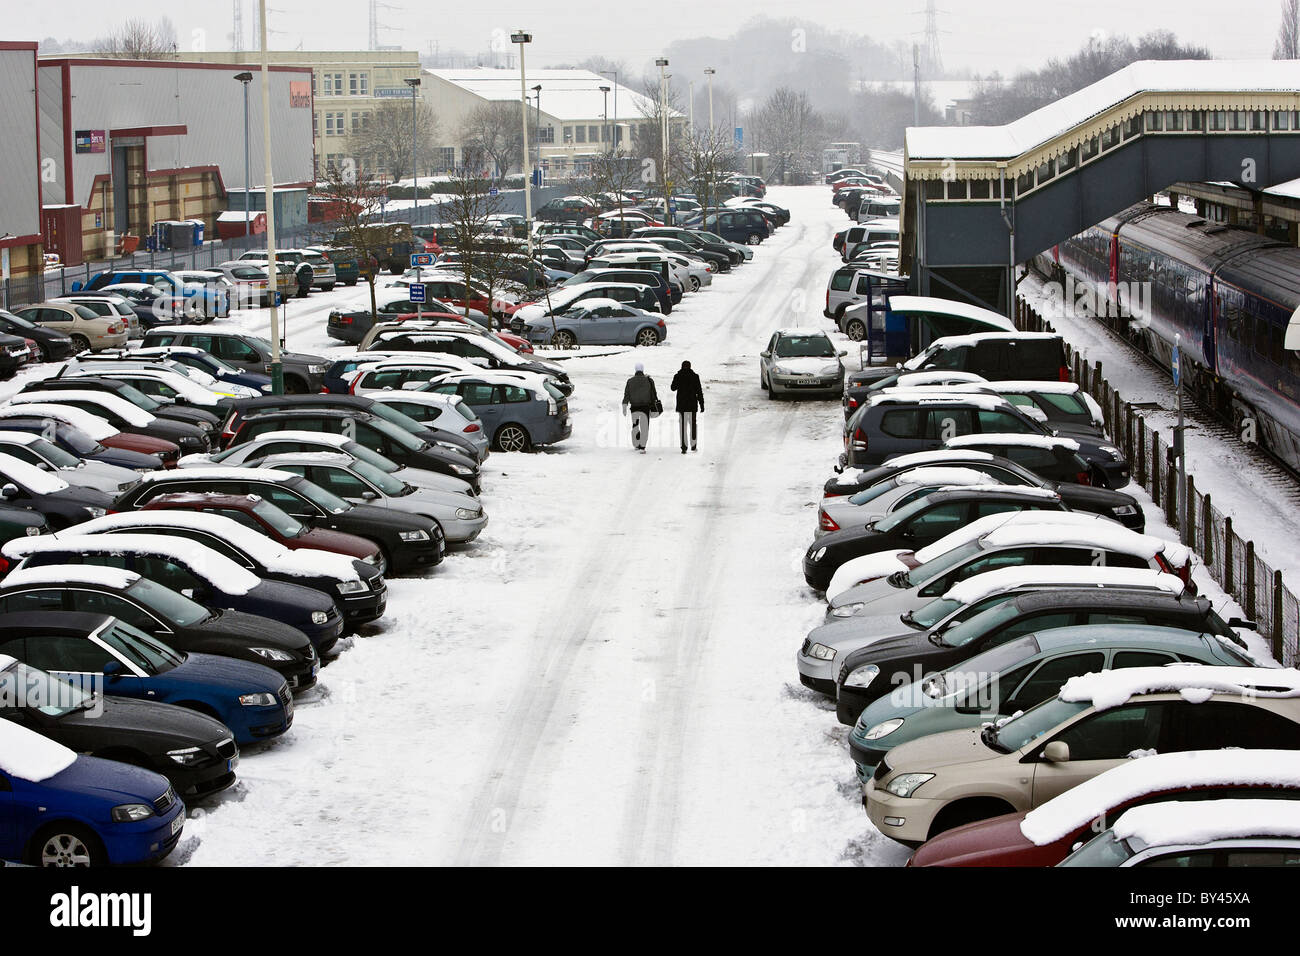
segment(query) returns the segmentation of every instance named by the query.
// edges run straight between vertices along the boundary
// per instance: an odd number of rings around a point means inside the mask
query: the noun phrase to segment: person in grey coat
[[[642,363],[636,363],[634,375],[626,381],[622,403],[623,415],[627,415],[630,407],[632,419],[632,435],[634,447],[644,455],[648,439],[649,417],[658,405],[659,401],[653,379],[646,375]]]

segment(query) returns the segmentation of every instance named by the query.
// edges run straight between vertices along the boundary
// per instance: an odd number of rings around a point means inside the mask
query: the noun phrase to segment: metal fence
[[[12,308],[72,293],[74,283],[85,283],[96,273],[107,270],[190,270],[209,269],[219,263],[238,258],[245,250],[266,248],[265,233],[227,239],[212,239],[188,250],[138,251],[133,254],[96,261],[89,261],[77,266],[48,270],[44,274],[12,278],[3,283],[3,307]],[[313,223],[294,230],[277,230],[277,248],[288,249],[325,243],[334,235],[333,223]],[[444,201],[422,199],[417,210],[399,209],[387,212],[383,217],[391,221],[423,225],[441,223]],[[522,190],[502,191],[499,197],[499,213],[507,215],[524,213],[524,198]],[[572,187],[552,186],[533,190],[534,207],[569,193]]]
[[[1105,380],[1102,362],[1089,362],[1065,342],[1074,380],[1098,402],[1104,412],[1106,434],[1125,454],[1131,466],[1133,480],[1145,488],[1183,540],[1203,562],[1213,579],[1243,607],[1248,618],[1258,623],[1259,633],[1271,642],[1273,655],[1285,666],[1292,666],[1300,655],[1300,600],[1285,584],[1281,571],[1274,569],[1257,556],[1254,541],[1245,539],[1234,530],[1233,519],[1214,504],[1210,494],[1197,490],[1193,473],[1186,471],[1186,487],[1180,488],[1171,442],[1146,423],[1144,416]],[[1027,302],[1017,299],[1016,324],[1021,330],[1056,332],[1052,325]]]

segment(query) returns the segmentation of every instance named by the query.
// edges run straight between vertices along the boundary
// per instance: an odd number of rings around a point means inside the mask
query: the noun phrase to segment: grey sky
[[[542,66],[598,54],[626,61],[632,69],[648,68],[657,51],[674,39],[704,35],[724,36],[756,15],[802,18],[887,42],[921,40],[924,0],[864,3],[835,0],[802,0],[797,5],[761,0],[664,0],[651,4],[613,4],[619,15],[599,16],[600,4],[493,3],[484,13],[454,4],[391,0],[399,9],[381,9],[381,42],[428,50],[431,43],[467,52],[488,49],[496,30],[499,38],[520,25],[535,33],[528,60]],[[946,65],[986,72],[1038,65],[1046,57],[1075,51],[1094,30],[1135,36],[1156,29],[1173,29],[1183,41],[1205,43],[1216,56],[1230,58],[1269,57],[1279,18],[1279,0],[1235,0],[1229,14],[1223,5],[1197,0],[1088,0],[1084,2],[991,5],[960,0],[939,0],[942,51]],[[210,49],[229,49],[231,0],[180,5],[171,0],[129,0],[111,5],[98,0],[50,0],[26,11],[7,31],[14,39],[83,38],[102,33],[127,16],[170,16],[178,28],[182,48],[202,42]],[[368,4],[362,0],[271,0],[270,27],[272,48],[355,49],[368,46]],[[256,0],[244,0],[246,30],[251,31],[256,17]],[[991,9],[1015,11],[1004,16],[990,13]]]

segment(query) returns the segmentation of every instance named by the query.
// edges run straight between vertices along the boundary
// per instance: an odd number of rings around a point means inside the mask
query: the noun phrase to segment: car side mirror
[[[841,350],[837,353],[839,357],[844,357],[848,355],[848,354],[847,350]]]
[[[120,662],[116,660],[111,660],[103,666],[103,674],[111,680],[115,680],[122,676],[122,666]]]
[[[376,500],[378,497],[378,495],[375,491],[367,490],[362,493],[362,498],[365,500]]]
[[[1254,631],[1258,631],[1258,626],[1257,622],[1241,618],[1234,617],[1228,620],[1227,624],[1231,628],[1241,628]]]
[[[771,351],[765,350],[760,353],[761,357],[766,359],[771,357]]]
[[[1050,741],[1044,748],[1043,753],[1043,758],[1047,761],[1053,763],[1062,763],[1069,762],[1070,758],[1069,746],[1065,742],[1058,740]]]
[[[0,489],[0,497],[7,499],[11,499],[17,497],[19,493],[17,486],[12,483],[6,483]]]

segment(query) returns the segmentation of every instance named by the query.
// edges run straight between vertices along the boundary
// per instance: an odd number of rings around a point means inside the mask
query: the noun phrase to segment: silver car
[[[805,328],[792,328],[775,331],[760,356],[760,385],[772,400],[784,395],[801,395],[840,399],[843,392],[845,371],[841,358],[848,353],[836,349],[826,332]]]
[[[58,477],[72,485],[91,488],[115,495],[133,486],[139,479],[139,473],[132,469],[94,460],[80,459],[35,433],[0,430],[0,452],[33,465]]]
[[[488,520],[480,501],[470,495],[415,487],[366,462],[347,454],[319,453],[273,455],[258,462],[259,467],[295,473],[355,504],[369,504],[429,518],[440,526],[448,543],[466,543],[476,538],[486,525]]]
[[[942,488],[964,487],[999,483],[997,479],[975,469],[956,467],[917,467],[885,479],[852,495],[823,499],[819,507],[816,536],[853,527],[864,527],[920,498]]]

